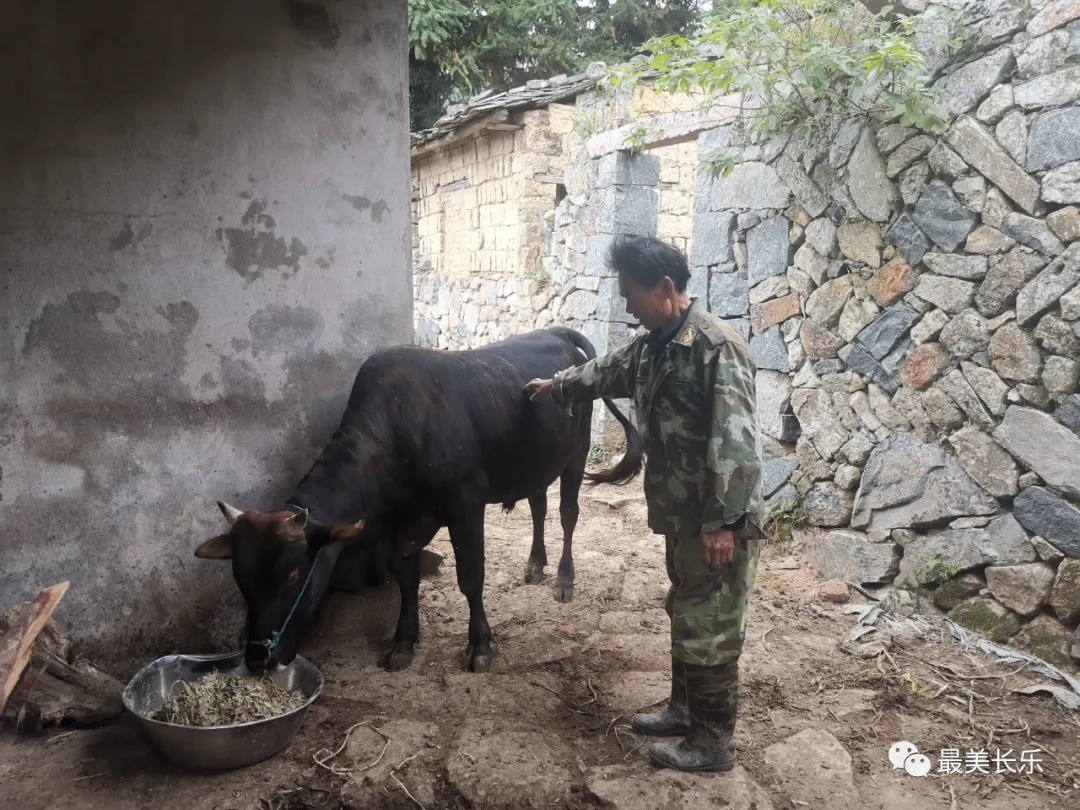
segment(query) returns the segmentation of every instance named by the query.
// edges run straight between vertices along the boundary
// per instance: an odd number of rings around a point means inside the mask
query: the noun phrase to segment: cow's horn
[[[218,501],[218,505],[230,525],[234,525],[238,519],[242,516],[243,512],[221,501]]]

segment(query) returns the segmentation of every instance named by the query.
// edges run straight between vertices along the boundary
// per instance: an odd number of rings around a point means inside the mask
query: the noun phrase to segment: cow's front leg
[[[533,538],[525,578],[526,583],[533,585],[540,584],[543,578],[547,560],[544,536],[544,527],[547,509],[547,494],[545,489],[528,498],[533,527]]]
[[[387,670],[395,671],[407,668],[413,662],[415,647],[419,634],[419,616],[420,554],[418,550],[402,559],[397,575],[401,598],[399,619],[393,642],[393,646],[386,660]]]
[[[489,670],[493,655],[491,644],[492,636],[483,605],[483,589],[485,577],[484,530],[484,507],[482,503],[459,510],[449,525],[449,533],[455,553],[458,584],[461,591],[467,599],[470,612],[466,655],[470,671],[479,673]]]

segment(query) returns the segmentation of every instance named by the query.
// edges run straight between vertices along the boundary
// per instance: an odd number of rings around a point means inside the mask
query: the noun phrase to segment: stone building
[[[950,117],[943,135],[839,121],[816,138],[749,143],[733,97],[709,107],[682,101],[665,110],[647,87],[631,97],[610,97],[589,86],[574,92],[571,132],[563,134],[562,175],[566,192],[544,216],[540,247],[541,287],[489,303],[491,279],[453,277],[457,296],[440,293],[451,282],[432,267],[415,290],[420,338],[446,347],[464,344],[470,325],[458,335],[443,328],[472,300],[494,308],[469,315],[482,331],[486,317],[509,330],[559,322],[579,328],[602,352],[632,337],[603,254],[615,233],[653,233],[686,249],[692,269],[692,292],[747,335],[757,366],[757,399],[767,455],[764,485],[771,509],[785,504],[805,516],[810,559],[828,575],[870,587],[897,586],[891,604],[902,610],[916,592],[957,621],[996,641],[1027,649],[1071,674],[1080,660],[1080,448],[1080,9],[1073,0],[1002,0],[971,5],[962,22],[972,47],[954,61],[928,43],[925,56]],[[739,153],[743,161],[725,178],[710,178],[701,164],[719,150]],[[637,134],[634,155],[626,147],[629,134]]]
[[[71,580],[57,619],[90,655],[120,673],[151,655],[234,646],[244,621],[229,565],[194,559],[195,546],[225,526],[214,502],[220,498],[243,508],[270,508],[284,500],[336,428],[359,364],[378,345],[412,341],[408,200],[408,119],[405,3],[392,0],[186,2],[11,0],[0,9],[0,111],[0,601],[0,609],[33,597],[42,587]]]

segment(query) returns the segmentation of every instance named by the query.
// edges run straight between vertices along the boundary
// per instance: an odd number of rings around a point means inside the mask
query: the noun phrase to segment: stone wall
[[[976,46],[952,64],[929,52],[952,120],[941,138],[893,126],[872,129],[855,122],[839,123],[813,139],[748,145],[739,124],[690,110],[652,111],[646,117],[652,128],[644,155],[621,152],[622,137],[640,111],[626,98],[578,97],[578,113],[597,123],[593,130],[567,140],[566,196],[545,219],[543,264],[549,285],[536,302],[533,324],[564,323],[583,330],[602,354],[633,335],[603,256],[615,233],[658,234],[685,248],[692,268],[691,292],[747,335],[758,367],[757,394],[767,454],[765,485],[771,509],[786,505],[807,518],[812,562],[828,574],[868,586],[891,584],[898,600],[919,593],[961,623],[1073,671],[1080,658],[1080,449],[1080,158],[1080,2],[999,0],[973,4],[964,25]],[[698,165],[720,150],[739,151],[744,161],[726,178],[712,180]],[[598,414],[597,439],[611,437]]]

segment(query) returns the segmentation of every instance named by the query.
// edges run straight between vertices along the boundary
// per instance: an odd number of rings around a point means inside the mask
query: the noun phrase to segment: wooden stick
[[[40,592],[22,611],[13,621],[9,630],[0,640],[0,713],[2,713],[11,694],[15,689],[23,672],[31,657],[35,641],[48,622],[61,599],[69,588],[70,582],[64,581]]]

